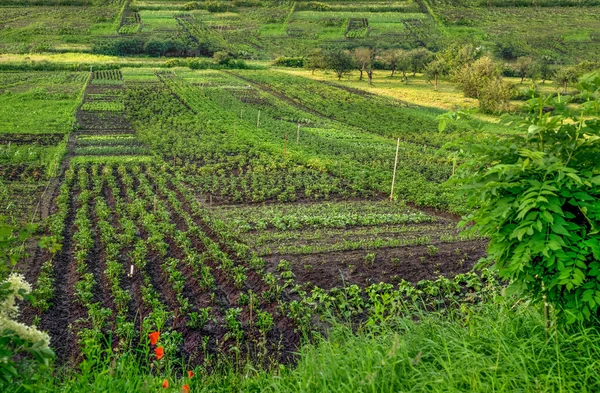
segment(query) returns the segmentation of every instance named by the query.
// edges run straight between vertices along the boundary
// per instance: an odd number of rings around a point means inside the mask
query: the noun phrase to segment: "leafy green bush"
[[[297,68],[303,68],[305,64],[306,59],[303,57],[289,57],[281,56],[276,58],[273,64],[273,65],[278,66],[290,67]]]
[[[580,87],[589,94],[591,99],[576,110],[569,108],[568,101],[561,97],[533,98],[527,102],[527,115],[523,118],[505,118],[505,123],[516,125],[524,133],[500,141],[496,144],[476,147],[479,157],[462,167],[468,175],[461,180],[475,210],[465,221],[475,221],[474,229],[490,237],[489,260],[495,263],[501,276],[513,280],[512,288],[529,293],[539,300],[545,299],[555,306],[560,320],[568,324],[594,321],[600,312],[600,199],[600,166],[597,159],[600,153],[600,103],[597,98],[600,87],[600,72],[583,78]]]

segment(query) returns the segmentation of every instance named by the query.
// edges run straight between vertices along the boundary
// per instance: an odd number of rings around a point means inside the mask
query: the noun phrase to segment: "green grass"
[[[54,379],[49,372],[37,374],[31,385],[33,391],[56,392],[127,392],[154,391],[179,392],[183,384],[188,384],[193,392],[433,392],[595,392],[600,386],[600,336],[595,329],[576,328],[568,332],[553,328],[546,330],[542,311],[525,299],[501,298],[479,305],[464,305],[461,312],[442,313],[434,312],[388,319],[384,324],[356,331],[344,323],[334,325],[326,338],[318,339],[300,349],[296,366],[280,366],[269,371],[259,371],[249,365],[236,367],[228,365],[209,374],[198,368],[193,378],[182,377],[177,371],[179,364],[176,360],[165,362],[162,368],[152,371],[131,353],[120,355],[101,353],[98,348],[90,352],[78,370],[59,370],[58,377]],[[170,389],[160,388],[164,379],[169,381]],[[18,391],[19,385],[8,391]]]
[[[73,114],[78,104],[77,99],[85,81],[85,73],[45,72],[34,73],[0,73],[0,81],[5,80],[5,87],[4,94],[0,94],[0,133],[65,133],[70,130],[73,119]]]

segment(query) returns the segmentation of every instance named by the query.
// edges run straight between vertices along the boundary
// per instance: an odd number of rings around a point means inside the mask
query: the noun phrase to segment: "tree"
[[[525,55],[526,53],[531,52],[527,47],[526,43],[520,39],[514,36],[507,36],[499,40],[496,43],[497,54],[500,58],[508,60],[513,60]]]
[[[469,145],[473,159],[460,167],[455,180],[462,184],[473,212],[462,223],[473,222],[472,231],[489,238],[488,263],[494,264],[500,276],[512,283],[508,291],[526,293],[539,302],[548,302],[555,307],[559,322],[570,324],[577,323],[596,324],[600,315],[600,221],[600,164],[597,159],[600,154],[600,112],[597,98],[582,107],[580,111],[572,111],[568,106],[568,101],[561,97],[547,97],[530,99],[526,106],[527,114],[521,118],[506,117],[505,124],[516,126],[519,132],[510,137],[497,140],[492,144],[486,143]],[[580,86],[589,93],[600,92],[600,73],[584,77]]]
[[[381,57],[382,61],[390,68],[391,72],[391,77],[393,77],[396,71],[399,70],[402,72],[402,80],[407,81],[406,74],[410,67],[410,58],[408,54],[410,52],[400,49],[396,50],[389,50],[383,53]]]
[[[555,80],[558,85],[563,87],[563,93],[568,93],[567,89],[569,84],[577,81],[578,77],[578,70],[572,66],[564,67],[558,69],[554,77]]]
[[[456,44],[452,45],[442,52],[438,53],[437,57],[444,60],[447,66],[449,72],[460,69],[464,65],[475,61],[481,57],[482,51],[477,47],[469,43],[467,44]]]
[[[326,68],[333,70],[336,74],[339,80],[341,80],[342,76],[347,73],[351,71],[355,67],[355,63],[353,57],[346,51],[339,49],[336,49],[325,52],[325,60]]]
[[[164,40],[158,39],[149,39],[144,45],[144,52],[151,56],[155,57],[159,57],[165,55],[169,48],[168,42]]]
[[[372,62],[373,57],[373,50],[369,48],[356,48],[352,53],[356,64],[360,74],[359,80],[363,81],[363,74],[367,69]]]
[[[314,49],[307,57],[305,63],[306,68],[312,71],[313,75],[316,69],[325,69],[326,67],[325,58],[324,53],[322,49]]]
[[[410,68],[413,73],[413,77],[418,72],[422,71],[426,65],[431,61],[432,55],[430,51],[425,48],[416,48],[418,49],[411,50],[408,54],[410,61]]]
[[[424,72],[426,77],[428,81],[434,81],[434,90],[438,92],[438,79],[442,76],[447,74],[447,67],[445,62],[440,59],[436,59],[428,64],[425,68]]]
[[[491,58],[485,56],[472,63],[466,64],[453,74],[453,80],[459,84],[466,97],[476,98],[479,100],[480,108],[485,112],[497,112],[507,109],[509,101],[512,95],[512,89],[511,85],[503,81],[501,69]]]
[[[521,83],[522,84],[525,78],[529,74],[532,69],[534,62],[533,64],[533,59],[530,57],[519,57],[516,62],[515,65],[519,74],[521,78],[520,84]]]
[[[454,75],[453,80],[457,82],[464,93],[466,97],[475,98],[479,98],[480,96],[482,87],[488,84],[491,80],[496,79],[501,77],[501,71],[499,66],[489,57],[486,56],[474,62],[463,65]]]

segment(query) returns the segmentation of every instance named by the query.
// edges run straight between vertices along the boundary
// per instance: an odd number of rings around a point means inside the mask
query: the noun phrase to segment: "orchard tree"
[[[578,69],[572,66],[563,67],[558,69],[555,74],[554,78],[556,83],[563,88],[563,93],[567,94],[568,90],[568,85],[576,82],[578,78]]]
[[[319,48],[314,50],[307,56],[305,64],[305,68],[310,69],[313,75],[314,75],[315,70],[320,69],[326,69],[325,55],[322,49]]]
[[[385,65],[390,68],[391,72],[391,76],[392,78],[399,68],[403,73],[403,80],[405,77],[406,72],[408,69],[409,63],[406,51],[401,49],[394,49],[383,52],[381,58]]]
[[[434,81],[434,90],[438,92],[438,79],[448,73],[447,66],[445,62],[441,59],[437,59],[426,65],[424,72],[426,77],[428,81]]]
[[[539,74],[542,80],[542,84],[545,84],[546,80],[551,79],[553,76],[555,71],[553,66],[554,62],[551,56],[543,55],[539,60]]]
[[[416,76],[416,73],[422,71],[426,65],[430,62],[433,55],[430,51],[425,48],[418,48],[410,51],[408,55],[410,59],[410,68],[413,73],[413,76]]]
[[[338,80],[341,80],[342,76],[348,73],[355,68],[355,63],[354,59],[349,52],[341,49],[334,49],[326,52],[325,55],[325,62],[326,68],[334,71],[338,78]]]
[[[355,48],[352,53],[358,70],[359,70],[360,74],[359,80],[363,81],[363,74],[370,68],[372,68],[374,57],[374,53],[373,49],[369,48]]]
[[[534,66],[533,58],[529,57],[519,57],[516,62],[515,64],[517,71],[518,71],[521,78],[520,83],[522,84],[526,76],[529,76]]]

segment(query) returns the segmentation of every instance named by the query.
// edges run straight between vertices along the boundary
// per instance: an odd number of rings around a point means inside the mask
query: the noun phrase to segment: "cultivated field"
[[[438,291],[427,293],[429,287],[461,297],[465,290],[482,285],[479,277],[467,272],[485,252],[485,240],[472,235],[462,235],[456,228],[457,216],[436,209],[460,211],[460,202],[442,184],[452,173],[452,162],[434,152],[438,147],[456,137],[459,130],[438,134],[433,113],[394,100],[281,73],[171,70],[145,68],[70,74],[44,72],[20,74],[32,81],[57,82],[56,90],[74,89],[70,109],[72,133],[55,139],[42,122],[34,134],[15,134],[10,128],[4,135],[6,149],[25,149],[14,138],[27,139],[32,162],[18,162],[16,150],[9,164],[27,173],[58,142],[63,149],[52,181],[49,176],[4,175],[5,188],[13,197],[26,186],[41,190],[33,194],[29,215],[37,201],[43,208],[41,218],[49,217],[45,229],[64,245],[58,253],[35,249],[19,267],[34,284],[37,299],[25,313],[51,334],[53,346],[62,361],[80,359],[92,340],[122,350],[144,344],[147,331],[163,331],[167,353],[208,367],[234,350],[266,365],[276,361],[288,362],[299,345],[302,332],[310,332],[318,314],[343,312],[346,317],[369,318],[369,296],[403,297],[407,287],[426,296],[441,296]],[[398,136],[401,140],[394,199],[388,198]],[[14,94],[31,94],[24,83],[5,74]],[[441,276],[456,277],[450,286],[431,282]],[[370,111],[380,121],[378,125],[359,116]],[[340,106],[328,105],[328,94],[347,104]],[[347,291],[353,297],[350,305],[338,295]],[[13,122],[27,121],[19,115]]]

